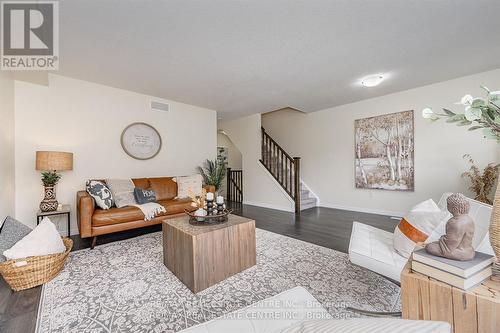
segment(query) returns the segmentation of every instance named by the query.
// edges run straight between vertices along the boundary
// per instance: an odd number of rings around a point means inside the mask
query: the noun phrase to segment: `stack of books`
[[[466,290],[479,284],[492,275],[492,265],[494,257],[477,251],[473,260],[467,261],[459,261],[436,256],[429,254],[423,249],[413,252],[413,259],[411,264],[412,270],[461,289]]]

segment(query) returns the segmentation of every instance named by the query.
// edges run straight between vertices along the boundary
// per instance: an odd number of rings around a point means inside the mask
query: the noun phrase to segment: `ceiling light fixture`
[[[376,74],[374,75],[370,75],[365,77],[361,79],[361,84],[365,87],[374,87],[378,85],[384,80],[384,76],[381,74]]]

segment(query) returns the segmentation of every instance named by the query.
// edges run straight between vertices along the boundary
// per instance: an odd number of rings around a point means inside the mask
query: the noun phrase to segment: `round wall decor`
[[[135,159],[144,160],[150,159],[156,156],[160,151],[162,144],[161,136],[155,128],[148,124],[139,122],[128,125],[123,131],[121,137],[121,143],[122,147],[127,154]]]

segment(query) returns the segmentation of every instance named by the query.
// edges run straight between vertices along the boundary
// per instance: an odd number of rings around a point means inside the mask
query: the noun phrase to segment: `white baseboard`
[[[243,203],[243,204],[261,207],[266,208],[274,209],[284,211],[290,212],[294,212],[294,209],[291,207],[281,206],[269,204],[265,203],[248,201],[244,200]]]
[[[323,203],[319,206],[321,207],[337,209],[352,211],[366,213],[382,215],[398,218],[398,219],[402,217],[405,213],[399,212],[389,211],[383,210],[364,208],[359,207],[347,206],[335,204],[327,204]]]

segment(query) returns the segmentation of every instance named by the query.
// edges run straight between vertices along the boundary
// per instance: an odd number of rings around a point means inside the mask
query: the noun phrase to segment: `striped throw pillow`
[[[447,215],[446,212],[442,211],[432,199],[429,199],[415,206],[403,217],[398,225],[395,229],[393,239],[393,246],[396,252],[397,252],[404,257],[409,258],[417,243],[426,241],[430,234],[443,222]]]

